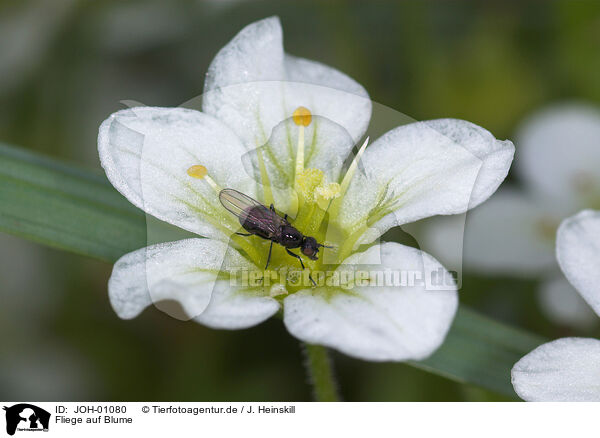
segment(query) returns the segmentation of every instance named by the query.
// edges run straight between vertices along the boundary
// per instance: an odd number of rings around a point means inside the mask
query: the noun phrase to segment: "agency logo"
[[[32,404],[21,403],[8,407],[2,407],[6,412],[6,430],[9,435],[14,435],[16,431],[48,431],[50,418],[51,414],[45,410]]]

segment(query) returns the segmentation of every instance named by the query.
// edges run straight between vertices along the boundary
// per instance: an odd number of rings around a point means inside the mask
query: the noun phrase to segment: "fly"
[[[241,225],[247,233],[235,233],[242,236],[256,235],[271,242],[265,269],[269,267],[273,243],[277,243],[283,246],[289,255],[298,259],[303,270],[305,269],[301,256],[291,251],[290,249],[299,248],[302,253],[312,260],[317,260],[320,247],[332,248],[317,242],[314,237],[305,236],[289,223],[287,213],[282,218],[276,211],[272,203],[269,208],[250,197],[236,190],[227,188],[222,190],[219,194],[220,201],[227,210],[237,216]],[[315,282],[309,274],[310,281],[316,286]]]

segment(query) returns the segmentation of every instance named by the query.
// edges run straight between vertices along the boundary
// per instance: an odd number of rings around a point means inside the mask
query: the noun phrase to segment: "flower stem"
[[[313,394],[315,401],[325,402],[340,401],[337,385],[333,371],[333,365],[326,348],[322,346],[318,345],[304,343],[305,364],[308,376],[313,388]]]

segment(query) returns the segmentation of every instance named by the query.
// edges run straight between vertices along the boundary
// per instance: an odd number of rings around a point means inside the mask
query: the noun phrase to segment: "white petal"
[[[101,162],[111,183],[134,204],[155,217],[201,235],[222,239],[227,238],[228,230],[237,230],[239,225],[233,216],[227,214],[219,202],[217,194],[205,180],[193,178],[187,174],[187,170],[194,165],[204,165],[215,182],[223,187],[237,188],[252,196],[256,185],[243,168],[242,159],[245,149],[232,131],[213,117],[196,111],[180,108],[137,107],[116,112],[103,122],[100,128],[98,143]]]
[[[512,370],[512,383],[516,393],[523,399],[527,401],[600,401],[600,374],[597,367],[600,362],[600,340],[585,338],[563,338],[542,345],[525,356],[515,364]]]
[[[544,282],[538,291],[538,299],[541,309],[548,318],[553,322],[560,325],[568,326],[580,329],[589,329],[600,322],[597,316],[579,294],[565,278],[561,276]]]
[[[514,147],[510,141],[497,141],[487,130],[466,121],[449,119],[414,123],[393,129],[380,138],[365,151],[362,162],[366,174],[357,173],[342,204],[340,219],[343,228],[354,230],[366,225],[372,228],[362,237],[361,244],[371,241],[391,227],[415,221],[422,218],[440,214],[444,215],[461,213],[480,204],[494,192],[506,176],[513,158]]]
[[[212,293],[210,303],[204,312],[195,318],[195,321],[209,327],[217,329],[242,329],[254,326],[264,321],[272,316],[279,310],[280,306],[276,300],[270,297],[248,291],[240,293],[238,289],[232,287],[226,282],[221,282],[216,285]]]
[[[416,281],[413,285],[379,285],[358,285],[349,291],[327,287],[311,288],[286,297],[284,301],[284,323],[292,335],[306,342],[328,346],[354,357],[376,361],[392,360],[397,361],[425,359],[441,345],[452,322],[458,302],[455,284],[443,267],[428,255],[419,250],[394,243],[386,243],[372,247],[363,253],[351,255],[336,271],[348,273],[360,270],[384,272],[398,272],[413,273],[428,281],[432,275],[445,275],[447,290],[433,290],[423,282]]]
[[[170,315],[179,319],[194,319],[212,327],[231,328],[242,328],[257,324],[271,316],[278,310],[279,304],[273,299],[268,297],[268,290],[263,297],[258,292],[230,285],[230,280],[222,277],[217,278],[218,274],[236,269],[252,269],[254,266],[235,251],[222,242],[208,239],[188,239],[179,241],[155,245],[132,252],[119,259],[115,265],[109,283],[109,295],[112,306],[120,318],[129,319],[140,314],[146,307],[163,300],[174,300],[180,302],[185,315],[169,311]],[[239,316],[239,321],[232,320],[233,315]]]
[[[285,54],[285,61],[286,79],[291,82],[286,85],[286,99],[289,100],[288,111],[296,108],[295,102],[301,102],[316,115],[326,118],[345,128],[356,143],[361,139],[368,127],[372,110],[372,105],[367,92],[361,85],[345,74],[335,69],[318,62]]]
[[[585,210],[561,223],[557,235],[557,245],[556,250],[558,262],[566,277],[595,312],[600,315],[600,267],[600,212],[589,210]]]
[[[600,194],[600,175],[597,164],[600,160],[600,110],[590,106],[572,104],[557,106],[541,112],[530,119],[523,127],[518,136],[518,152],[517,169],[523,179],[527,181],[536,192],[571,207],[580,208],[582,202],[589,201],[588,197]]]
[[[516,189],[504,188],[479,207],[467,214],[464,253],[465,268],[488,273],[517,274],[525,276],[534,276],[556,267],[554,252],[554,241],[555,231],[560,221],[557,217],[536,200],[526,196]]]
[[[203,100],[203,111],[224,121],[238,134],[249,150],[266,143],[276,125],[290,117],[297,107],[305,106],[314,114],[329,119],[346,129],[355,142],[364,134],[370,117],[371,103],[365,90],[348,76],[321,64],[289,56],[284,53],[282,31],[278,17],[272,17],[251,24],[238,33],[216,56],[209,68],[206,79]]]

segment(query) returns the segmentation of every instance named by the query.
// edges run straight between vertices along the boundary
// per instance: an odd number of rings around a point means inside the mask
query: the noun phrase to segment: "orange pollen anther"
[[[294,111],[293,116],[293,120],[296,125],[301,126],[305,126],[303,127],[309,126],[312,120],[312,116],[311,112],[307,108],[300,106]]]
[[[208,172],[205,166],[199,165],[193,165],[187,170],[187,174],[193,178],[202,179],[208,174]]]

